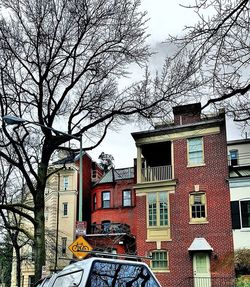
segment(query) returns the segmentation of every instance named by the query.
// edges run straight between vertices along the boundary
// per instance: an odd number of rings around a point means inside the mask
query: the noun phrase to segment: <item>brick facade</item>
[[[92,188],[91,195],[92,198],[91,203],[91,210],[92,208],[91,221],[92,227],[97,226],[97,227],[102,226],[103,221],[109,221],[111,225],[110,229],[107,234],[106,239],[103,235],[97,234],[94,237],[94,229],[92,232],[92,236],[88,238],[88,241],[92,241],[96,248],[100,248],[103,249],[103,245],[106,245],[106,248],[116,249],[117,253],[125,253],[134,252],[135,248],[134,236],[136,233],[136,229],[134,209],[136,204],[135,192],[133,188],[134,184],[134,172],[132,177],[128,178],[124,177],[117,178],[117,170],[119,173],[119,170],[111,169],[106,177],[109,179],[103,179]],[[123,190],[131,190],[131,206],[123,206]],[[106,191],[110,192],[110,207],[106,208],[102,207],[102,193]],[[126,230],[127,234],[122,236],[118,233],[124,233],[123,224],[127,229]],[[96,202],[94,207],[94,197],[96,197]],[[131,251],[131,245],[133,249]],[[109,235],[114,234],[116,235]]]
[[[212,246],[212,251],[201,250],[209,255],[210,264],[211,280],[216,277],[233,277],[234,273],[232,261],[233,249],[232,233],[230,213],[230,196],[228,182],[227,149],[225,125],[225,120],[222,114],[210,121],[205,121],[201,119],[199,113],[200,105],[178,108],[175,117],[175,126],[168,127],[164,130],[156,131],[145,133],[138,133],[133,135],[139,147],[143,152],[143,147],[142,142],[148,144],[163,138],[165,134],[170,134],[172,146],[172,162],[174,175],[172,190],[169,194],[170,228],[171,240],[147,240],[147,231],[148,227],[147,218],[147,193],[157,190],[164,191],[165,187],[159,183],[157,186],[153,183],[137,183],[136,189],[137,197],[137,204],[136,208],[137,218],[137,249],[138,255],[142,256],[149,255],[152,250],[168,250],[169,268],[164,272],[157,272],[156,275],[163,286],[186,286],[185,281],[189,277],[193,277],[193,257],[196,252],[189,252],[188,249],[195,238],[205,238],[207,242]],[[206,201],[207,221],[196,223],[190,221],[190,213],[189,196],[197,189],[201,192],[206,194]],[[188,162],[187,139],[198,136],[201,129],[202,131],[204,158],[204,165],[188,167]],[[167,152],[162,149],[162,156]],[[194,114],[190,109],[194,108]],[[212,129],[209,133],[209,128],[216,128]],[[196,124],[201,122],[201,126]]]

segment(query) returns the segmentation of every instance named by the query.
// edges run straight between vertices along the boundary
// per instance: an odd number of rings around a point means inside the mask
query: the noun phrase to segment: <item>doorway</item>
[[[194,253],[193,256],[193,269],[194,283],[194,287],[211,287],[211,282],[210,263],[210,259],[208,253],[202,252],[198,252],[200,253]]]

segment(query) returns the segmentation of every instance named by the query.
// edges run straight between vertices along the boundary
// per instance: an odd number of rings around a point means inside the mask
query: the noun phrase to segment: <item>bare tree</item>
[[[1,2],[5,12],[0,21],[0,110],[1,116],[9,114],[24,118],[41,126],[39,127],[27,123],[17,127],[7,127],[4,121],[0,133],[0,156],[21,172],[27,188],[32,195],[33,205],[17,204],[0,206],[25,217],[33,223],[34,227],[35,261],[36,279],[40,279],[42,268],[45,262],[44,192],[48,176],[48,168],[49,162],[55,151],[61,148],[64,143],[70,140],[70,136],[54,132],[48,128],[58,128],[75,137],[83,136],[85,146],[85,150],[94,148],[102,141],[108,128],[128,120],[130,116],[135,114],[146,117],[157,114],[156,107],[165,97],[153,98],[147,95],[147,81],[136,84],[122,91],[118,90],[118,80],[127,75],[127,69],[131,62],[143,66],[151,52],[145,42],[147,36],[145,32],[146,14],[139,9],[140,1],[135,0],[4,0]]]
[[[180,85],[186,85],[187,89],[187,93],[185,97],[176,97],[176,102],[187,101],[202,101],[204,109],[208,107],[217,109],[221,108],[225,108],[227,113],[233,117],[235,121],[243,121],[247,124],[250,118],[250,108],[249,93],[250,89],[249,66],[250,61],[249,54],[249,48],[250,38],[249,34],[250,20],[249,10],[250,6],[250,0],[244,0],[236,1],[230,0],[191,0],[185,2],[185,9],[192,9],[197,16],[198,20],[194,26],[186,27],[182,35],[169,37],[166,42],[177,50],[175,53],[167,58],[163,71],[157,86],[160,91],[166,95],[168,94],[169,82],[172,77],[178,76],[176,68],[173,66],[181,65],[183,69],[182,74],[186,72],[186,78],[182,77],[183,81]]]
[[[28,203],[29,202],[28,197],[30,197],[25,188],[22,177],[20,177],[20,173],[18,169],[10,165],[8,165],[4,159],[0,158],[0,216],[3,233],[8,240],[9,244],[12,244],[15,253],[13,259],[16,263],[13,267],[15,266],[16,282],[17,286],[21,286],[21,264],[23,259],[21,253],[21,249],[25,246],[32,244],[33,240],[33,232],[30,232],[27,228],[28,224],[23,224],[33,218],[27,213]],[[29,221],[29,225],[33,224]]]

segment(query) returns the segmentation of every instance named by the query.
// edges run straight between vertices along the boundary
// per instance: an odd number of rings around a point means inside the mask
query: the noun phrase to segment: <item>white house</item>
[[[234,248],[235,250],[245,248],[250,248],[250,139],[244,139],[240,140],[228,141],[228,149],[229,171],[229,177],[230,193],[231,201],[232,223],[233,232]]]

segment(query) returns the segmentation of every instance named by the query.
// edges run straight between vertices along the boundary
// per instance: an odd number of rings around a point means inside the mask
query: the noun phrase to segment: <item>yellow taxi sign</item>
[[[93,250],[93,249],[89,243],[81,236],[80,236],[68,247],[71,252],[78,258],[81,259],[85,258],[88,254],[89,253],[85,251],[89,251]]]

